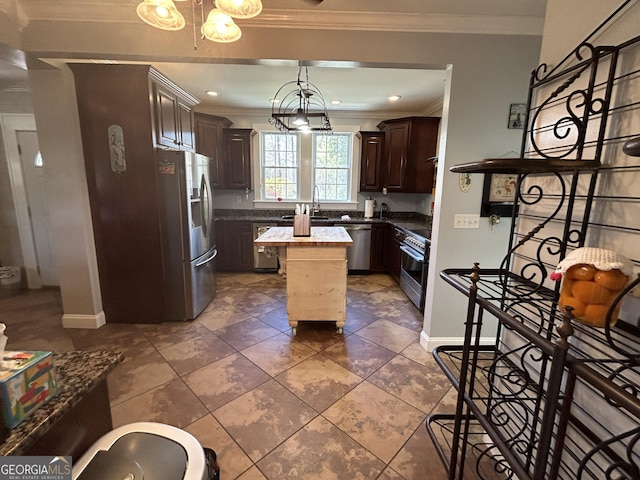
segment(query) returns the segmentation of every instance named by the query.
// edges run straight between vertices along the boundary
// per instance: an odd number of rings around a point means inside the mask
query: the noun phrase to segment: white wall
[[[96,257],[79,125],[74,80],[70,70],[34,69],[30,73],[39,144],[44,157],[48,159],[44,165],[48,203],[54,241],[54,255],[57,261],[63,306],[63,325],[71,327],[98,327],[105,322],[101,299]]]
[[[471,191],[463,194],[458,188],[457,175],[447,173],[450,165],[500,155],[519,148],[521,132],[505,128],[509,104],[525,102],[529,72],[536,66],[539,54],[540,38],[527,36],[467,35],[353,31],[288,30],[284,31],[248,28],[241,42],[229,45],[206,44],[194,52],[189,32],[170,33],[157,31],[139,24],[124,24],[116,31],[102,23],[79,25],[34,21],[24,30],[22,38],[24,51],[50,52],[54,55],[90,53],[91,57],[140,59],[217,61],[233,59],[287,59],[332,60],[421,65],[453,65],[447,88],[451,94],[443,126],[448,138],[441,142],[436,225],[426,313],[425,334],[427,338],[461,336],[464,308],[455,291],[437,278],[436,272],[447,267],[466,267],[479,260],[485,266],[495,266],[503,255],[507,226],[502,224],[492,230],[484,222],[479,230],[461,231],[452,229],[454,213],[479,213],[482,179],[474,179]],[[73,263],[85,263],[84,270],[91,270],[91,264],[95,262],[89,245],[66,244],[66,233],[59,231],[63,258],[74,258]],[[65,207],[78,210],[78,216],[68,212],[66,220],[73,218],[74,230],[85,232],[87,228],[86,199],[80,196],[73,208],[70,201]],[[82,164],[79,152],[47,152],[43,144],[43,152],[62,169]],[[38,128],[45,134],[56,131],[53,117],[38,122]],[[46,109],[47,88],[44,84],[37,86],[41,112]],[[78,184],[69,193],[82,191]],[[89,236],[84,235],[84,241],[89,242]],[[77,128],[72,123],[67,129]]]
[[[21,42],[20,29],[24,26],[25,22],[24,16],[17,1],[13,0],[0,0],[0,43],[3,43],[13,48],[21,49]]]
[[[547,0],[547,8],[541,49],[540,62],[554,65],[561,60],[574,48],[595,30],[603,20],[613,13],[624,2],[620,0]],[[615,23],[600,32],[591,42],[597,44],[608,45],[616,45],[639,34],[638,25],[638,7],[637,2],[631,2],[631,6],[622,11],[622,15],[617,15]],[[568,24],[572,28],[567,28]]]

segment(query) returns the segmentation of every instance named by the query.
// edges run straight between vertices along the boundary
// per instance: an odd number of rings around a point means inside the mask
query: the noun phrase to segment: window
[[[318,186],[319,200],[343,202],[349,201],[349,194],[351,163],[351,145],[352,135],[348,133],[336,133],[329,135],[313,134],[314,185]]]
[[[334,209],[349,210],[357,208],[359,172],[359,162],[355,161],[359,151],[359,143],[354,141],[355,134],[360,130],[359,126],[342,126],[330,133],[314,132],[306,134],[278,132],[270,125],[254,123],[253,128],[259,132],[256,138],[256,151],[260,151],[260,160],[253,163],[256,185],[254,203],[262,208],[282,208],[289,209],[297,203],[311,203],[314,198],[322,202],[321,207],[328,210]],[[318,187],[314,197],[314,186]]]
[[[298,139],[297,135],[290,135],[282,133],[261,132],[261,136],[263,180],[263,199],[268,200],[277,200],[281,199],[292,200],[298,199],[299,158]]]

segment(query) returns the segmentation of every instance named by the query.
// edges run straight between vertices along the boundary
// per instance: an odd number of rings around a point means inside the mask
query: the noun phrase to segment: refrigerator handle
[[[202,226],[205,237],[209,236],[208,235],[209,225],[211,221],[210,212],[211,208],[210,199],[206,178],[204,174],[202,174],[200,184],[200,196],[202,204]]]
[[[212,255],[206,259],[202,261],[195,264],[195,266],[196,268],[205,265],[213,260],[214,260],[218,253],[218,251],[219,250],[215,249]]]

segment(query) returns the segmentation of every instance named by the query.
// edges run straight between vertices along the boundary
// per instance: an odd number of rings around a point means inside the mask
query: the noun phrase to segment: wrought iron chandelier
[[[212,9],[204,21],[204,0],[191,0],[191,4],[194,23],[194,50],[196,47],[196,7],[200,7],[201,25],[200,32],[202,38],[221,43],[228,43],[236,41],[241,37],[242,33],[239,27],[232,18],[247,19],[257,16],[262,10],[261,0],[214,0]],[[152,26],[159,29],[173,31],[183,29],[186,23],[183,15],[177,8],[173,0],[143,0],[137,7],[137,14],[143,21]],[[190,0],[175,0],[182,2]]]
[[[272,112],[268,122],[275,126],[279,131],[288,132],[307,132],[318,131],[331,132],[332,128],[323,96],[317,87],[308,80],[308,68],[300,66],[298,72],[297,80],[286,83],[279,88],[272,101]]]

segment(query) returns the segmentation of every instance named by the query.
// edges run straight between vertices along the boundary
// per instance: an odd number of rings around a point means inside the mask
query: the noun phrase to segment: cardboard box
[[[2,403],[2,421],[7,428],[14,428],[34,411],[57,394],[57,387],[55,369],[53,363],[52,352],[36,351],[4,351],[3,364],[0,370],[0,399]]]

